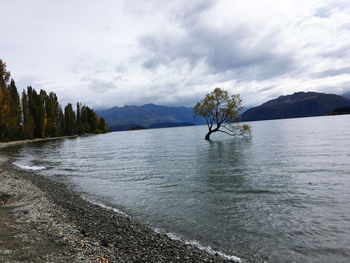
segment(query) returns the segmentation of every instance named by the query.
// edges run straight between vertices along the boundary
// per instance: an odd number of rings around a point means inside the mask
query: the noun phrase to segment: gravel
[[[35,233],[38,240],[37,244],[42,244],[43,248],[37,252],[42,253],[42,257],[32,257],[30,262],[65,262],[68,257],[70,262],[189,262],[193,263],[200,262],[238,262],[233,260],[226,259],[217,254],[213,255],[194,246],[177,240],[170,239],[167,235],[156,232],[131,218],[91,203],[83,199],[79,193],[75,192],[63,183],[54,181],[47,177],[17,169],[10,162],[4,161],[0,165],[0,203],[1,195],[6,196],[6,203],[0,204],[0,211],[9,208],[17,222],[14,227],[24,226],[25,231]],[[16,262],[10,252],[5,256],[1,254],[1,238],[0,240],[0,261]],[[49,244],[53,246],[45,249]],[[42,252],[47,251],[48,255]]]

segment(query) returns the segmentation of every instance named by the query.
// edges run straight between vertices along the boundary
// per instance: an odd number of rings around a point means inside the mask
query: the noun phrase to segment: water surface
[[[210,246],[225,253],[254,255],[269,262],[350,262],[350,115],[251,122],[253,138],[234,138],[219,134],[214,134],[211,142],[203,140],[207,127],[201,126],[119,132],[101,135],[30,144],[4,150],[15,157],[18,165],[38,168],[36,172],[61,180],[72,185],[90,199],[118,209],[155,229],[172,233],[183,239],[197,241],[204,246]]]

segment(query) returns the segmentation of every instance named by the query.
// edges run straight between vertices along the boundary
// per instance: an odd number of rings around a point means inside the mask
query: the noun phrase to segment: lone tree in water
[[[240,113],[239,113],[242,109],[241,103],[242,101],[239,95],[233,95],[229,96],[227,91],[223,90],[219,88],[215,88],[213,92],[207,94],[204,99],[199,102],[195,105],[194,110],[195,117],[199,116],[203,116],[205,119],[209,130],[205,137],[206,140],[210,140],[210,135],[215,132],[220,132],[225,133],[231,136],[241,136],[250,135],[251,131],[249,125],[238,125],[241,118]]]

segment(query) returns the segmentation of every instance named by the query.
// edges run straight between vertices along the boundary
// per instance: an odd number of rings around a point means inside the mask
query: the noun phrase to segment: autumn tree
[[[88,108],[89,112],[88,110],[88,120],[90,128],[92,133],[98,133],[101,132],[97,129],[99,129],[99,118],[98,116],[92,109]]]
[[[7,67],[5,62],[3,62],[0,58],[0,140],[5,140],[8,134],[8,124],[7,120],[9,119],[10,107],[9,102],[10,96],[8,88],[9,83],[10,79],[10,72],[8,72],[6,67]]]
[[[14,80],[9,77],[11,77],[10,73],[6,68],[6,64],[0,59],[0,140],[4,140],[18,138],[20,135],[21,128],[20,127],[21,117],[20,100]]]
[[[206,140],[210,140],[210,135],[215,132],[221,132],[231,136],[243,136],[251,134],[250,126],[246,125],[238,125],[241,118],[240,113],[242,109],[241,105],[242,101],[239,95],[233,95],[229,96],[228,92],[219,88],[215,88],[213,92],[207,94],[204,99],[197,103],[194,108],[194,112],[195,116],[202,116],[206,121],[208,127],[208,131],[205,137]]]
[[[38,93],[30,85],[22,93],[22,98],[19,96],[15,82],[11,77],[10,72],[7,71],[6,64],[0,58],[0,141],[24,138],[26,139],[50,137],[88,133],[99,133],[109,131],[106,122],[103,118],[99,118],[95,112],[87,106],[77,103],[77,117],[70,103],[64,109],[64,114],[58,100],[56,94],[52,92],[48,94],[43,89]]]
[[[106,122],[104,118],[102,116],[100,119],[100,125],[99,129],[103,132],[108,132],[109,130]]]

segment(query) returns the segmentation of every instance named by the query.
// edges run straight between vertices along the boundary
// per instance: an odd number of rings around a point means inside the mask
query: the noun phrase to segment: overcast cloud
[[[66,1],[28,0],[0,0],[2,19],[0,26],[0,58],[6,62],[20,90],[29,85],[57,93],[62,103],[80,101],[97,108],[133,104],[140,105],[148,103],[191,106],[215,87],[222,87],[233,93],[240,93],[245,105],[257,105],[269,99],[299,91],[316,91],[340,94],[350,89],[350,2],[333,0],[235,0],[215,0],[169,1],[157,0],[139,1],[105,0],[101,1],[85,0]]]

